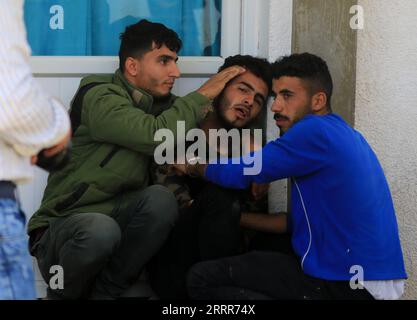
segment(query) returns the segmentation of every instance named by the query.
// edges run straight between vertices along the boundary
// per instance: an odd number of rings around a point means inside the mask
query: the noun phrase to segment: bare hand
[[[259,200],[266,196],[269,190],[269,184],[261,184],[253,183],[251,187],[252,196],[253,196],[255,200]]]
[[[196,91],[205,96],[209,99],[212,100],[218,96],[223,90],[228,82],[237,76],[247,71],[242,67],[238,66],[232,66],[227,68],[213,76]]]
[[[47,157],[51,157],[57,154],[67,147],[69,142],[71,138],[72,131],[70,130],[64,138],[56,145],[52,147],[47,149],[44,151],[44,155]]]
[[[72,130],[70,129],[66,136],[59,142],[54,146],[44,150],[43,153],[46,157],[51,157],[57,154],[67,147],[71,138],[72,132]],[[33,165],[37,163],[38,159],[38,157],[36,155],[31,157],[31,164]]]
[[[36,156],[32,156],[31,159],[31,164],[34,165],[37,163],[38,159],[38,157]]]

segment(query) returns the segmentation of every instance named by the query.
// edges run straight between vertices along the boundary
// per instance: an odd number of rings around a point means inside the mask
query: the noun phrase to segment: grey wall
[[[358,2],[354,0],[294,0],[293,5],[293,28],[292,49],[293,53],[299,53],[307,51],[320,56],[328,63],[333,79],[335,89],[333,93],[332,101],[333,111],[341,115],[352,126],[354,123],[355,85],[357,37],[357,31],[350,29],[350,21],[353,15],[349,13],[350,8]]]

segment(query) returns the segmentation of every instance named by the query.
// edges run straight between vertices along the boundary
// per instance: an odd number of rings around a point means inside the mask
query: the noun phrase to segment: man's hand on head
[[[247,71],[242,67],[238,66],[231,66],[214,75],[196,91],[205,96],[211,100],[215,99],[223,90],[228,82],[237,76]]]

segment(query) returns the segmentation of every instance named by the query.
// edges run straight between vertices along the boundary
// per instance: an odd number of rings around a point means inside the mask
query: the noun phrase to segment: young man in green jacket
[[[163,25],[144,20],[127,27],[122,35],[119,54],[120,68],[111,76],[89,76],[83,79],[71,105],[72,139],[72,160],[63,170],[50,174],[40,209],[34,214],[29,223],[30,251],[37,259],[42,276],[48,282],[54,274],[49,273],[51,266],[60,265],[64,272],[63,286],[48,287],[48,297],[52,299],[77,299],[82,298],[105,299],[117,298],[136,280],[144,266],[157,251],[165,240],[177,217],[177,205],[173,194],[163,186],[149,186],[149,168],[154,150],[158,144],[153,138],[157,129],[166,128],[176,132],[177,121],[185,121],[186,130],[194,128],[209,112],[212,100],[220,93],[228,81],[244,71],[241,67],[232,67],[214,76],[199,89],[179,99],[170,93],[175,81],[181,75],[177,66],[177,53],[181,47],[181,41],[176,33]]]

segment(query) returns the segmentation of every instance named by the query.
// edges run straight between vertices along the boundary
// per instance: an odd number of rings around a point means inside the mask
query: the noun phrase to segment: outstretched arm
[[[242,213],[240,223],[242,227],[258,231],[266,232],[271,233],[283,233],[287,232],[287,217],[286,213],[273,214],[251,213]]]

